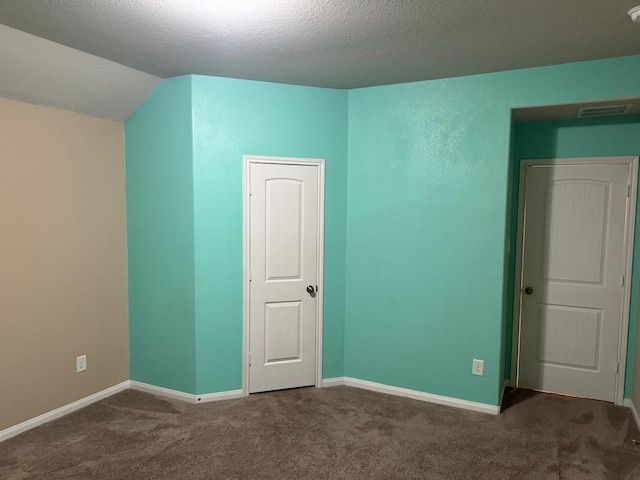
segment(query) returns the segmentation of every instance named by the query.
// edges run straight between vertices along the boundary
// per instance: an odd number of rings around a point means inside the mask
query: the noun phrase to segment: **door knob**
[[[315,290],[313,286],[311,285],[310,285],[306,287],[307,292],[313,297],[315,297]]]
[[[527,286],[524,290],[524,291],[527,295],[531,295],[533,292],[533,288],[529,286]]]

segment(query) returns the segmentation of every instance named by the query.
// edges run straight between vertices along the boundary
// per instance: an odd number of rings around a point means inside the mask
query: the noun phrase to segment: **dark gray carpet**
[[[129,390],[0,444],[0,479],[386,479],[563,479],[640,479],[640,446],[631,441],[640,436],[628,409],[601,402],[519,391],[508,394],[509,407],[498,417],[345,387],[299,389],[250,396],[242,399],[194,405]]]

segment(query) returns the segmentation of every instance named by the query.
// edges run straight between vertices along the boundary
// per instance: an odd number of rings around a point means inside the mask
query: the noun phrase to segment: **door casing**
[[[526,174],[528,166],[552,165],[603,164],[623,164],[628,165],[631,179],[625,218],[624,250],[625,280],[623,288],[617,362],[619,366],[614,395],[614,401],[616,405],[623,405],[624,393],[631,293],[633,256],[638,178],[638,157],[600,157],[521,160],[520,167],[518,208],[515,275],[514,288],[513,294],[514,298],[512,348],[510,386],[518,386],[518,377],[520,342],[521,307],[521,298],[523,286],[523,234],[526,187]]]
[[[322,387],[322,360],[323,326],[324,270],[324,201],[325,159],[277,157],[248,155],[243,155],[243,328],[242,391],[244,396],[249,396],[249,349],[250,327],[250,191],[250,167],[252,163],[291,165],[308,165],[317,167],[319,176],[319,203],[317,237],[317,280],[318,290],[316,294],[316,330],[315,334],[316,342],[316,363],[315,386]]]

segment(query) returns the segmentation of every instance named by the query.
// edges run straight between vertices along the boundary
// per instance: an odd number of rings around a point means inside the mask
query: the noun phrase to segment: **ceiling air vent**
[[[619,105],[599,106],[593,107],[579,108],[577,118],[589,118],[606,116],[619,115],[627,113],[633,105],[628,104],[626,105]]]

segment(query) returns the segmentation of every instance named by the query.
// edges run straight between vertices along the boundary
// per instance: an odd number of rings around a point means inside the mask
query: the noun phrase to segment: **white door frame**
[[[322,387],[322,356],[323,334],[323,297],[324,287],[323,283],[324,275],[323,271],[324,259],[324,201],[325,159],[277,157],[248,155],[243,155],[243,330],[242,391],[244,396],[249,395],[249,349],[250,327],[250,283],[249,278],[250,254],[250,217],[249,213],[250,199],[250,166],[254,163],[264,164],[301,165],[315,166],[318,168],[319,188],[318,226],[317,231],[317,283],[318,289],[316,295],[316,363],[315,386]]]
[[[526,174],[528,166],[595,164],[623,164],[629,166],[629,180],[630,190],[627,202],[625,221],[624,247],[625,263],[625,280],[623,289],[617,359],[619,367],[615,386],[614,401],[616,405],[623,405],[626,368],[632,276],[633,255],[638,179],[638,157],[617,157],[567,158],[524,160],[520,162],[516,255],[516,268],[514,286],[514,300],[511,373],[510,382],[511,386],[518,386],[518,376],[520,341],[521,307],[521,299],[523,284],[522,272],[523,254],[523,234],[526,187]]]

